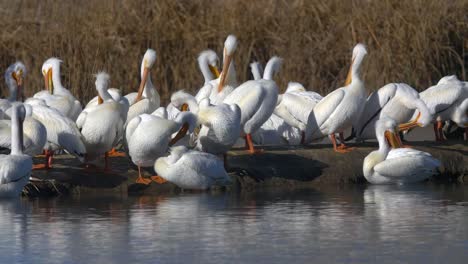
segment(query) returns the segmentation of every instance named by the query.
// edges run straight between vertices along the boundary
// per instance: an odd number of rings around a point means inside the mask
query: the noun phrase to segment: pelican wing
[[[434,110],[435,114],[442,112],[447,109],[451,107],[458,99],[463,92],[462,85],[459,81],[455,83],[446,83],[433,86],[420,93],[420,97],[426,104],[428,108]]]
[[[331,116],[342,101],[345,95],[345,92],[343,87],[332,92],[325,97],[315,106],[313,110],[315,118],[316,124],[318,125],[317,129]],[[312,131],[313,134],[316,131]]]
[[[134,118],[127,124],[126,129],[126,139],[128,143],[129,141],[136,129],[139,125],[141,121],[142,120],[140,116],[138,116]]]
[[[364,110],[363,110],[359,119],[358,124],[355,124],[355,128],[358,136],[362,133],[365,129],[369,125],[374,123],[372,121],[377,119],[384,106],[391,100],[395,94],[397,88],[396,84],[391,83],[384,86],[377,91],[372,93],[368,98],[365,105]]]
[[[241,124],[245,124],[249,120],[251,119],[253,115],[257,112],[260,107],[262,103],[263,97],[265,96],[265,92],[262,88],[262,85],[255,81],[248,81],[240,86],[227,96],[223,103],[232,104],[236,104],[240,107],[241,111]]]
[[[375,166],[374,169],[378,173],[387,177],[405,177],[412,178],[421,175],[427,175],[429,176],[434,174],[436,169],[440,166],[440,162],[429,154],[418,150],[402,148],[393,150],[388,154],[387,159],[380,163]]]
[[[4,184],[17,181],[22,178],[27,176],[31,173],[32,167],[32,158],[26,155],[0,155],[0,184]]]

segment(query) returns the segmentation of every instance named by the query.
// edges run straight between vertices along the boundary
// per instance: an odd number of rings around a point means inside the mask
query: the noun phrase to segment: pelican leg
[[[302,131],[301,134],[301,140],[300,144],[303,145],[305,145],[305,131]]]
[[[332,142],[334,151],[340,153],[346,153],[350,151],[350,150],[337,147],[336,137],[334,133],[330,135],[330,138]]]
[[[433,126],[435,137],[435,141],[440,141],[439,135],[438,132],[437,123],[434,123]]]
[[[32,165],[34,170],[45,169],[47,170],[52,168],[52,164],[53,158],[52,160],[53,152],[54,151],[44,150],[45,154],[45,160],[43,164]]]
[[[345,143],[344,135],[342,131],[341,133],[340,131],[339,136],[341,144],[338,148],[341,149],[347,149],[352,150],[355,148],[351,147],[348,147]]]
[[[246,134],[245,138],[246,142],[246,145],[248,150],[250,154],[258,154],[263,152],[263,150],[259,149],[255,149],[253,143],[251,136],[251,134]]]
[[[443,133],[443,125],[442,121],[437,121],[437,131],[439,139],[436,141],[444,141],[445,139]]]
[[[47,161],[46,169],[51,169],[52,167],[53,159],[54,151],[47,151],[46,156],[46,163]]]
[[[143,178],[141,174],[141,168],[142,167],[138,166],[138,173],[139,175],[136,181],[136,183],[145,184],[143,185],[148,185],[150,184],[152,180]]]

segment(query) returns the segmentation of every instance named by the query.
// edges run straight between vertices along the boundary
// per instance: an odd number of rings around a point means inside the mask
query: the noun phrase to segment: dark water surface
[[[333,262],[348,263],[468,263],[468,186],[443,186],[421,185],[417,186],[375,186],[312,190],[276,191],[249,193],[194,194],[142,197],[111,197],[101,196],[8,201],[0,201],[0,263],[221,263],[329,263]]]

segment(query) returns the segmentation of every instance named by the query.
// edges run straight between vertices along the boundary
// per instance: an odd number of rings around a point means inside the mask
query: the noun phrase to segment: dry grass
[[[369,55],[364,66],[364,78],[369,89],[375,89],[389,82],[405,82],[419,89],[423,89],[447,74],[456,74],[461,78],[466,79],[468,40],[468,1],[464,0],[393,0],[319,1],[291,0],[229,0],[224,1],[208,0],[191,1],[187,0],[132,1],[103,0],[99,1],[18,1],[0,0],[0,69],[4,69],[17,59],[24,61],[30,71],[26,82],[27,96],[42,88],[40,69],[43,61],[51,56],[57,56],[64,60],[62,71],[64,85],[82,100],[86,100],[95,94],[93,74],[100,70],[107,70],[111,75],[113,87],[122,87],[126,93],[137,89],[139,78],[139,64],[146,47],[154,48],[158,53],[158,59],[152,76],[163,98],[167,99],[169,93],[178,89],[196,90],[202,85],[202,77],[196,65],[196,55],[205,48],[212,48],[220,54],[225,37],[230,33],[236,34],[240,42],[235,59],[239,79],[243,81],[250,77],[248,63],[255,59],[264,62],[272,55],[278,55],[286,59],[278,81],[283,88],[288,81],[299,81],[311,89],[326,93],[343,84],[352,46],[359,41],[368,45]]]

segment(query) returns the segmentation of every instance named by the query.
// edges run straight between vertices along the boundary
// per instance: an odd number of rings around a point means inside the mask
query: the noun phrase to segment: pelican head
[[[396,122],[392,119],[384,116],[377,120],[375,125],[376,133],[377,137],[382,137],[383,134],[383,136],[390,145],[393,148],[397,148],[401,147],[401,142],[398,135],[398,130]]]
[[[237,38],[233,35],[229,35],[225,41],[224,46],[224,57],[222,73],[221,72],[220,81],[218,87],[218,92],[221,92],[225,84],[226,78],[228,73],[232,58],[237,47]]]
[[[364,57],[367,53],[367,51],[365,45],[361,43],[358,43],[354,48],[353,50],[351,66],[348,72],[347,79],[346,77],[345,85],[348,85],[354,80],[352,79],[358,77],[359,69]]]
[[[154,64],[156,60],[156,52],[152,49],[148,49],[144,54],[141,66],[141,82],[139,87],[137,96],[135,100],[135,103],[141,100],[145,86],[149,77],[149,72],[154,65]]]
[[[103,99],[101,96],[101,94],[107,93],[106,92],[109,86],[110,78],[109,74],[108,74],[105,72],[100,72],[96,74],[96,78],[95,85],[98,92],[98,104],[102,104],[104,100]]]
[[[48,59],[43,63],[42,69],[42,73],[44,77],[45,86],[46,90],[49,90],[50,94],[53,94],[54,89],[53,74],[58,74],[59,76],[60,65],[62,62],[60,59],[53,57]]]
[[[292,92],[305,92],[306,90],[302,84],[297,82],[289,82],[285,93]]]
[[[22,62],[18,61],[8,67],[5,73],[5,79],[8,87],[10,91],[10,96],[9,100],[14,101],[20,101],[22,96],[22,89],[24,77],[26,76],[26,68],[25,66]]]
[[[212,77],[210,80],[214,78],[218,78],[220,74],[218,68],[219,58],[217,54],[212,50],[208,49],[201,52],[198,57],[198,63],[201,70],[204,71],[204,70],[207,64]],[[210,81],[205,79],[205,82]]]

